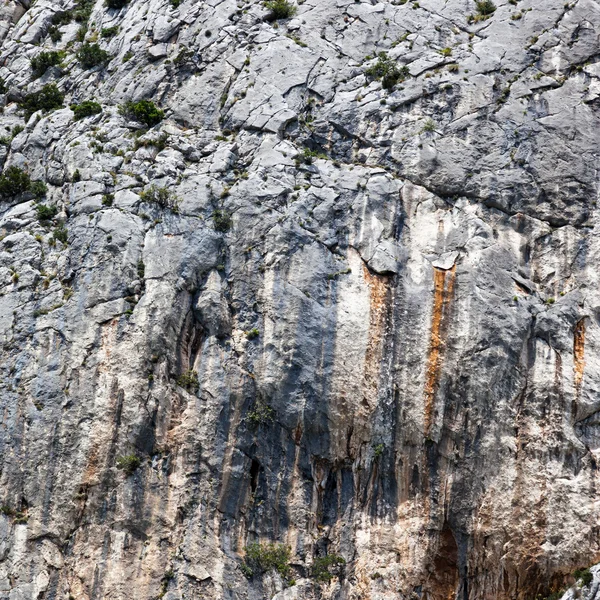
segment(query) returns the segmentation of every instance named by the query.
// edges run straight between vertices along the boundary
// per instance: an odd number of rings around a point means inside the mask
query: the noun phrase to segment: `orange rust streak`
[[[379,372],[385,332],[386,317],[389,301],[389,283],[388,278],[370,273],[367,266],[363,266],[364,277],[370,289],[370,319],[369,336],[365,359],[365,380],[368,386],[367,396],[376,392],[378,386]],[[368,400],[370,404],[374,399],[369,397]]]
[[[455,266],[453,266],[446,286],[446,270],[434,268],[434,298],[432,316],[431,333],[424,391],[425,402],[424,417],[425,434],[428,434],[432,424],[434,400],[439,380],[444,342],[444,327],[450,301],[453,291],[455,276]]]
[[[574,347],[573,351],[574,355],[574,382],[577,393],[579,394],[584,373],[585,362],[584,358],[585,336],[585,320],[581,319],[576,325],[574,333]]]

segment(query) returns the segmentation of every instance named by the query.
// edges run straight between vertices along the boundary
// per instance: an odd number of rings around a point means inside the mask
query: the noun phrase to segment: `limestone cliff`
[[[579,582],[568,597],[594,598],[600,583],[599,570],[573,572],[600,562],[600,213],[598,208],[600,132],[600,4],[593,0],[395,0],[306,0],[297,4],[251,0],[7,0],[0,9],[0,238],[0,600],[94,600],[311,600],[533,600]]]

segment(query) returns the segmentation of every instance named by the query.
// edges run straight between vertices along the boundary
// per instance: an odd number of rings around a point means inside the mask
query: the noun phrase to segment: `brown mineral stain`
[[[427,436],[432,425],[434,401],[439,379],[445,341],[444,341],[447,325],[449,308],[453,293],[455,277],[455,265],[449,270],[434,268],[434,297],[431,330],[424,391],[425,404],[424,411],[424,424],[425,434]]]
[[[390,294],[389,277],[371,273],[365,264],[363,267],[364,278],[369,287],[370,295],[370,316],[369,337],[365,357],[365,378],[366,388],[365,393],[367,401],[372,406],[376,399],[371,394],[376,394],[377,390],[383,349],[383,341],[385,336]]]
[[[574,345],[573,349],[574,357],[574,383],[577,395],[579,397],[584,372],[585,362],[584,358],[585,336],[585,320],[581,319],[575,326],[574,335]]]

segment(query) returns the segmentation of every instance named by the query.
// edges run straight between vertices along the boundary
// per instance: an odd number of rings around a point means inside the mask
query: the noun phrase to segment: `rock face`
[[[571,584],[573,570],[600,562],[600,353],[600,216],[598,205],[600,133],[600,5],[593,0],[498,0],[495,10],[473,0],[420,1],[305,0],[289,18],[276,19],[257,0],[135,0],[113,9],[99,1],[7,1],[0,10],[2,96],[0,210],[0,600],[144,600],[153,599],[528,600]],[[289,567],[249,569],[244,548],[256,542],[290,547]],[[54,82],[64,99],[55,110],[25,110],[27,97]],[[150,99],[165,113],[147,130],[120,106]],[[11,165],[46,183],[6,188]],[[87,43],[108,53],[95,67],[82,68],[81,49]],[[76,120],[69,105],[96,101],[103,111]],[[32,73],[31,60],[50,50],[63,53],[40,72]],[[597,570],[587,592],[597,594]]]

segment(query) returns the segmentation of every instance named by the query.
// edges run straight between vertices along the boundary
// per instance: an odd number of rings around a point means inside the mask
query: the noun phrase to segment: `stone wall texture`
[[[471,0],[304,0],[288,18],[277,18],[258,0],[134,0],[112,8],[100,0],[5,0],[0,9],[0,161],[5,173],[0,192],[0,600],[534,600],[575,584],[574,570],[600,562],[600,159],[600,3],[590,0],[496,0],[495,11]],[[246,547],[257,542],[289,551],[289,569],[249,569]],[[27,96],[55,83],[62,97],[62,109],[26,111]],[[149,99],[164,111],[164,118],[148,129],[120,106]],[[44,183],[2,192],[13,166]],[[569,598],[595,598],[600,574],[594,567],[591,580],[568,590]],[[80,51],[96,44],[107,53],[101,64],[84,69]],[[88,99],[101,105],[102,112],[76,120],[72,107]],[[319,578],[315,567],[328,555],[331,575]],[[48,68],[34,68],[50,51],[61,52]]]

